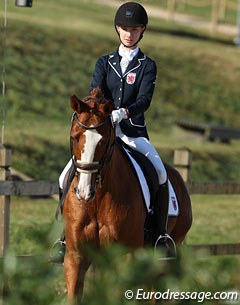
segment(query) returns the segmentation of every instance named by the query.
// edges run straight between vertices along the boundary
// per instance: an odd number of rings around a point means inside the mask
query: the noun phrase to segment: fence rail
[[[9,196],[50,196],[58,194],[58,181],[46,180],[32,180],[28,181],[0,181],[0,195]],[[189,181],[186,184],[190,194],[240,194],[240,183],[236,182],[208,182],[206,183],[194,182]]]
[[[11,196],[11,195],[20,196],[51,196],[55,194],[58,194],[58,182],[56,181],[35,180],[32,180],[28,181],[0,181],[0,195]]]
[[[10,152],[3,148],[0,151],[0,255],[1,257],[4,253],[9,241],[10,207],[10,196],[29,196],[33,197],[48,196],[52,196],[58,194],[58,181],[48,180],[7,180],[11,177],[9,169],[10,165]],[[189,178],[189,173],[191,162],[191,150],[185,149],[174,150],[174,163],[175,167],[182,176],[185,181],[190,194],[240,194],[240,183],[236,182],[206,182],[208,183],[192,182]],[[240,254],[240,243],[235,244],[205,245],[188,245],[195,250],[203,249],[211,255],[236,254]],[[20,179],[28,179],[30,178],[25,176]]]
[[[193,245],[189,245],[187,244],[186,246],[191,248],[193,250],[198,251],[202,251],[209,255],[239,255],[240,253],[240,243],[231,243],[227,244],[205,244]]]

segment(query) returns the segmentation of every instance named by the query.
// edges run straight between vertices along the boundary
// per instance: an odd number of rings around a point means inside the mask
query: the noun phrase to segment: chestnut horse
[[[113,102],[105,99],[100,89],[96,88],[92,91],[92,95],[80,100],[75,96],[71,97],[70,104],[74,112],[71,131],[71,146],[74,166],[76,171],[65,200],[63,211],[63,219],[65,227],[66,251],[64,262],[64,270],[69,302],[80,302],[83,288],[84,276],[91,263],[82,250],[82,244],[90,244],[98,248],[102,245],[114,242],[120,243],[129,248],[138,248],[144,246],[144,226],[147,214],[143,197],[135,174],[131,166],[115,141],[115,130],[110,118],[110,114],[114,108]],[[178,217],[169,217],[168,224],[168,232],[176,244],[180,244],[184,239],[192,223],[191,205],[189,195],[182,179],[178,172],[167,165],[167,171],[178,198],[180,212]]]

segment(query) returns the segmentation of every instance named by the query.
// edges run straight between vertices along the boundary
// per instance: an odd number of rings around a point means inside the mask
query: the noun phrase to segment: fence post
[[[9,233],[10,211],[10,196],[2,196],[4,195],[0,196],[0,256],[3,256],[4,254],[9,241]],[[10,175],[9,166],[10,168],[10,160],[11,152],[10,150],[5,148],[6,147],[0,147],[0,180],[7,180]]]
[[[174,16],[175,7],[176,3],[175,4],[176,0],[168,0],[168,21],[172,21]]]
[[[182,149],[178,149],[174,150],[174,156],[173,160],[174,166],[179,173],[180,173],[182,177],[185,182],[189,181],[189,174],[191,162],[191,150],[187,148],[180,148]]]
[[[219,17],[222,22],[225,18],[226,12],[226,0],[222,0],[220,1],[219,16]]]
[[[212,11],[211,16],[212,30],[212,34],[215,34],[217,31],[218,22],[219,12],[219,0],[212,0]]]

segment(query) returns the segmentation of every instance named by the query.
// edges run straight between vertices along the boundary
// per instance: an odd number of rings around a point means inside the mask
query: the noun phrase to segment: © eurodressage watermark
[[[140,288],[135,291],[131,290],[126,290],[124,295],[127,300],[154,300],[195,300],[199,303],[203,303],[206,300],[220,300],[223,304],[227,301],[232,304],[240,304],[240,291],[213,292],[204,292],[206,291],[198,292],[187,292],[189,291],[181,292],[174,292],[169,289],[164,292],[146,291]]]

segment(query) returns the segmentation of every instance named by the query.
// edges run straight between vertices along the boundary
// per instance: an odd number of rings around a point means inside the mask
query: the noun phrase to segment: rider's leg
[[[54,243],[51,249],[50,258],[49,256],[49,261],[53,263],[61,263],[61,265],[64,261],[65,251],[65,236],[64,231],[63,231],[60,238],[57,239]],[[59,186],[59,203],[61,202],[63,194],[63,188],[62,190]]]
[[[169,236],[167,233],[167,222],[168,216],[169,198],[168,183],[167,174],[165,168],[161,159],[158,153],[148,139],[141,137],[135,138],[131,138],[126,136],[122,134],[120,137],[129,146],[145,155],[151,162],[155,168],[158,175],[159,185],[155,200],[154,201],[154,231],[153,242],[155,247],[160,247],[165,248],[169,253],[169,248],[167,242]]]
[[[65,247],[66,249],[65,242],[65,235],[63,230],[61,237],[55,241],[53,245],[51,250],[51,254],[49,259],[51,262],[62,263],[63,263],[65,254]],[[60,202],[65,199],[64,198],[65,196],[64,191],[66,187],[65,185],[66,185],[68,179],[72,164],[72,158],[67,164],[61,174],[59,178],[59,204],[60,204],[58,208],[62,206],[63,208],[63,202]]]

